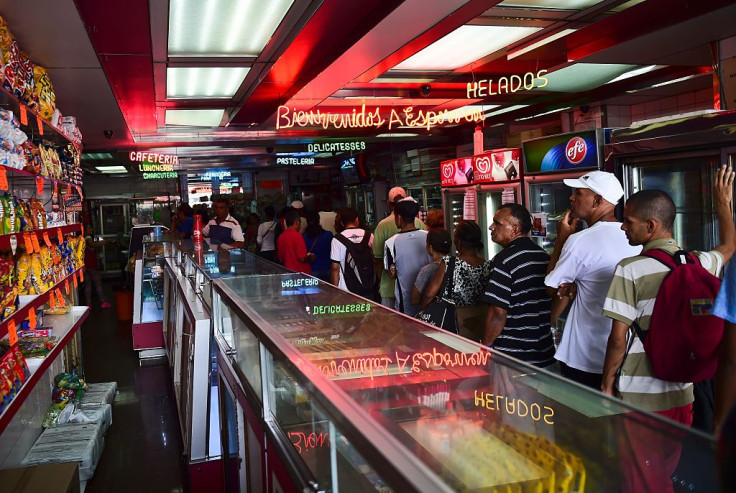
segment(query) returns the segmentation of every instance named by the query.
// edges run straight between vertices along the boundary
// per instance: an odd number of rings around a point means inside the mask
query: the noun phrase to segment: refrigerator
[[[441,165],[445,222],[447,228],[452,233],[459,222],[464,219],[474,220],[480,226],[483,245],[482,255],[491,260],[502,248],[491,241],[489,228],[496,212],[502,204],[512,202],[520,203],[521,199],[520,165],[521,149],[496,149],[472,156],[443,162]]]
[[[524,170],[524,201],[533,218],[532,238],[550,254],[553,250],[556,234],[557,223],[569,208],[572,189],[563,183],[564,179],[577,178],[588,172],[603,168],[603,149],[608,129],[593,129],[588,130],[533,139],[522,143]]]
[[[736,165],[736,151],[731,130],[736,124],[736,112],[725,112],[675,119],[644,127],[617,129],[612,131],[609,144],[606,148],[606,155],[611,155],[617,170],[621,171],[626,198],[639,191],[646,189],[658,189],[666,192],[673,198],[676,208],[673,236],[679,245],[687,250],[710,250],[719,244],[718,229],[713,199],[713,183],[715,172],[722,163]]]

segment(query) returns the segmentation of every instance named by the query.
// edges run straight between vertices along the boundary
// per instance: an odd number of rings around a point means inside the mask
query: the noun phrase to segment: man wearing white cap
[[[292,208],[298,212],[301,219],[301,224],[299,232],[301,235],[305,232],[307,225],[306,217],[306,213],[303,202],[298,200],[295,200],[290,204]]]
[[[623,196],[624,192],[617,178],[611,173],[600,171],[593,171],[577,179],[564,179],[564,184],[574,189],[570,197],[571,207],[557,226],[557,237],[548,267],[545,284],[556,291],[553,297],[551,324],[555,325],[558,317],[572,300],[572,305],[566,321],[561,342],[555,356],[560,363],[563,376],[595,389],[600,389],[608,337],[611,331],[611,320],[602,315],[602,309],[617,263],[640,252],[640,247],[631,247],[615,215],[615,206]],[[580,220],[587,222],[588,228],[576,233],[577,226]]]
[[[380,288],[381,304],[391,308],[395,308],[395,282],[384,268],[384,249],[386,240],[397,234],[400,231],[396,224],[395,215],[395,206],[397,202],[407,196],[406,191],[401,187],[394,187],[389,191],[388,198],[388,203],[392,212],[389,216],[381,220],[374,231],[373,251],[375,259],[376,275],[381,278]],[[428,229],[421,220],[415,218],[415,227],[422,230]]]

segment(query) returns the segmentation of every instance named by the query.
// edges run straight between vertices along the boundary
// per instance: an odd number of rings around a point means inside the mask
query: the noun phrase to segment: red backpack
[[[632,325],[642,342],[655,376],[662,380],[674,382],[698,382],[714,377],[718,361],[718,348],[724,332],[724,320],[712,315],[714,302],[722,282],[705,269],[693,254],[680,250],[671,256],[663,250],[653,249],[641,254],[658,261],[670,268],[657,293],[648,331],[644,332],[635,321]]]

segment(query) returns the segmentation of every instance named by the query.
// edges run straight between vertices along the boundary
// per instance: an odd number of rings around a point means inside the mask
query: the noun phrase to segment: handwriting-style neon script
[[[299,454],[316,448],[325,447],[329,447],[329,433],[314,433],[307,434],[300,432],[288,432],[288,437],[291,441],[293,445],[297,450]]]
[[[330,113],[319,110],[301,111],[294,110],[286,106],[279,106],[277,112],[276,129],[299,127],[316,127],[340,129],[345,128],[371,128],[378,129],[388,123],[389,130],[395,127],[422,128],[429,130],[433,127],[444,124],[458,124],[464,120],[468,122],[480,122],[486,120],[482,108],[462,108],[453,110],[429,111],[420,110],[415,112],[413,107],[407,107],[402,110],[391,109],[388,118],[383,118],[380,107],[367,111],[364,103],[360,108],[355,108],[349,113]]]
[[[528,417],[536,422],[543,421],[547,424],[553,425],[554,409],[548,406],[541,406],[537,403],[528,404],[523,400],[519,398],[510,397],[492,393],[475,391],[474,395],[476,407],[482,407],[486,409],[520,417]],[[542,410],[544,408],[544,415]]]
[[[402,356],[398,352],[394,352],[394,358],[387,356],[335,359],[318,366],[319,371],[330,378],[367,376],[372,379],[378,376],[387,376],[391,365],[397,365],[400,373],[408,367],[411,371],[417,373],[438,368],[471,367],[486,365],[492,353],[486,351],[480,351],[475,353],[445,352],[434,349],[431,351],[410,353]]]

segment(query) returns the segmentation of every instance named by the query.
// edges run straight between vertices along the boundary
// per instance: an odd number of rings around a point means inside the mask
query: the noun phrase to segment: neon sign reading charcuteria
[[[381,110],[380,106],[368,111],[363,104],[360,108],[355,108],[349,113],[334,113],[324,112],[320,110],[298,111],[286,106],[279,106],[277,112],[276,129],[283,129],[297,127],[316,127],[340,129],[372,128],[378,129],[386,125],[389,130],[396,127],[409,128],[424,128],[429,130],[433,127],[443,124],[455,124],[463,122],[480,122],[486,120],[481,108],[464,108],[452,110],[429,111],[419,110],[415,111],[413,107],[409,107],[399,110],[392,108],[385,117]]]

